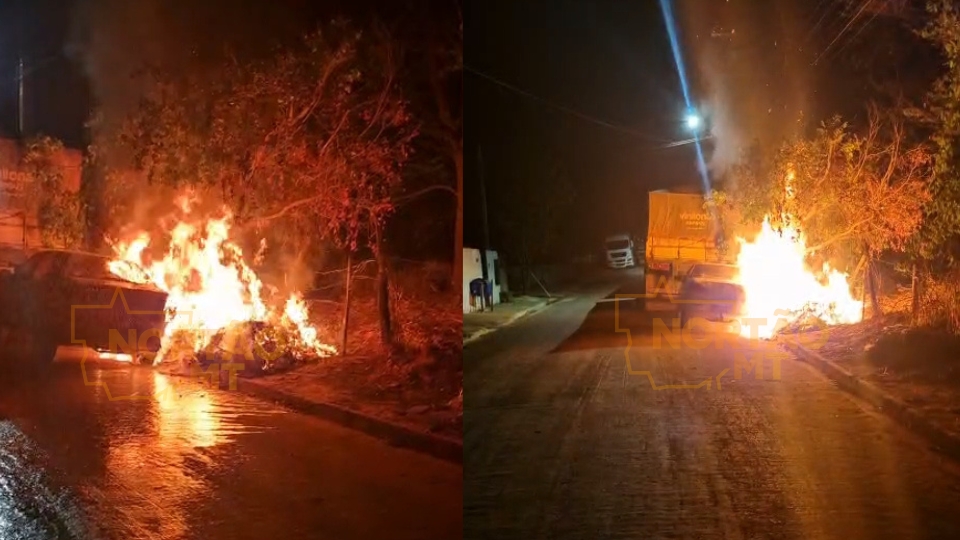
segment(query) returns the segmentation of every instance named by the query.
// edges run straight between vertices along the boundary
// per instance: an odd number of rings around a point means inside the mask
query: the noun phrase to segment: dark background
[[[63,140],[68,147],[83,149],[91,142],[86,126],[93,108],[101,108],[105,115],[118,119],[136,103],[141,91],[134,74],[147,65],[163,65],[194,69],[220,60],[227,51],[241,59],[267,55],[279,45],[290,43],[334,17],[345,17],[362,26],[378,18],[404,40],[404,50],[411,54],[412,65],[418,64],[414,56],[423,49],[427,24],[458,24],[455,2],[411,0],[407,1],[217,0],[0,0],[0,137],[16,137],[17,113],[17,52],[21,50],[25,65],[25,135],[47,134]],[[454,201],[451,196],[440,191],[406,206],[396,216],[389,248],[395,255],[414,258],[450,258],[453,242]],[[449,178],[436,177],[435,182],[453,185],[452,170]],[[425,85],[413,83],[411,92]]]
[[[465,14],[466,78],[466,171],[465,246],[479,246],[483,240],[478,157],[481,147],[492,248],[509,252],[512,245],[507,202],[519,183],[541,181],[536,189],[547,199],[555,168],[564,170],[575,190],[575,201],[553,225],[564,238],[561,258],[598,250],[603,235],[620,232],[645,233],[648,190],[701,186],[693,144],[660,149],[662,143],[690,138],[681,124],[686,108],[659,1],[651,0],[633,2],[573,0],[487,1],[468,4]],[[711,183],[719,181],[742,147],[756,140],[774,147],[784,138],[808,132],[833,114],[841,114],[855,124],[862,121],[868,99],[892,104],[895,94],[918,102],[940,59],[912,32],[923,23],[923,1],[812,0],[679,0],[672,3],[693,104],[706,115],[716,139],[703,142]],[[531,98],[488,79],[488,75],[536,96]]]

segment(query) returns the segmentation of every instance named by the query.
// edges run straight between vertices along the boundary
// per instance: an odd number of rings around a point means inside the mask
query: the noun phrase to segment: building
[[[463,248],[463,313],[468,313],[479,309],[479,304],[474,306],[475,302],[470,293],[470,282],[476,279],[484,277],[481,250],[474,248]],[[503,293],[507,290],[501,274],[501,267],[498,252],[491,250],[486,250],[487,279],[492,283],[492,297],[493,305],[499,304]]]
[[[9,264],[19,262],[30,250],[43,246],[35,212],[27,207],[25,194],[32,180],[28,174],[22,170],[23,147],[19,141],[11,139],[0,139],[0,264]],[[79,150],[65,149],[60,159],[63,168],[65,188],[75,193],[80,189],[82,166],[82,154]]]

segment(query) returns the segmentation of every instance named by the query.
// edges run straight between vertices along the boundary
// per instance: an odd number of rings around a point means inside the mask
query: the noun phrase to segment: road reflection
[[[180,441],[194,447],[211,447],[225,440],[220,430],[221,425],[220,418],[221,414],[213,403],[209,394],[194,389],[184,394],[179,393],[175,384],[165,375],[154,373],[154,395],[157,405],[157,434],[162,443],[169,444]]]
[[[0,538],[19,538],[2,532],[23,527],[23,519],[17,520],[17,512],[29,516],[40,512],[36,495],[25,499],[24,490],[10,486],[11,478],[39,478],[36,471],[18,470],[27,446],[39,448],[49,458],[50,468],[72,486],[87,512],[85,521],[95,538],[187,538],[196,520],[192,513],[198,502],[214,497],[214,483],[227,473],[235,451],[230,444],[238,434],[264,432],[266,423],[255,418],[276,413],[275,409],[260,408],[229,392],[220,392],[199,381],[160,374],[148,368],[95,369],[86,383],[76,366],[60,366],[49,377],[16,380],[5,376],[0,384],[0,418],[11,418],[24,429],[23,444],[0,441],[6,452],[0,472],[0,500],[6,494],[9,502],[0,504]],[[46,489],[47,480],[37,482],[37,493]],[[108,396],[137,396],[133,399],[112,399]]]

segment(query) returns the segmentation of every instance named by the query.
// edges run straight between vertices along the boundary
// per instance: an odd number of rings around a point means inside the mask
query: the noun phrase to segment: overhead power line
[[[649,141],[660,143],[667,142],[663,139],[649,135],[624,126],[618,125],[608,121],[581,112],[566,106],[555,103],[542,97],[504,81],[480,70],[468,66],[464,66],[465,70],[490,82],[518,94],[541,103],[582,120],[614,130],[645,139]]]
[[[815,34],[817,30],[826,18],[829,13],[833,10],[834,3],[830,2],[817,21],[811,29],[807,33],[805,37],[802,41],[804,43],[808,42]],[[820,10],[823,5],[825,0],[821,0],[818,4],[815,12]]]
[[[840,31],[821,53],[817,56],[812,65],[817,65],[820,59],[823,58],[838,41],[851,27],[860,17],[869,5],[873,3],[874,0],[864,0],[861,4],[860,8],[848,21]]]
[[[883,6],[875,10],[869,19],[862,25],[858,29],[835,53],[827,56],[827,58],[840,55],[846,48],[856,41],[859,36],[875,19],[885,5],[889,4],[889,0],[886,0]]]

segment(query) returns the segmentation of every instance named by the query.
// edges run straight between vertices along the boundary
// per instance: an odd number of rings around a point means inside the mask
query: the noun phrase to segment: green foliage
[[[394,209],[394,200],[402,188],[402,170],[417,130],[396,80],[400,59],[388,36],[368,36],[339,21],[305,37],[300,46],[278,52],[275,56],[256,63],[224,62],[219,68],[200,72],[153,72],[155,83],[119,133],[107,134],[100,143],[129,150],[133,168],[143,172],[148,185],[180,190],[188,187],[217,195],[230,208],[242,229],[277,230],[305,238],[322,234],[339,245],[355,249],[362,239],[376,249],[375,238]]]
[[[780,195],[776,183],[772,181],[772,171],[776,154],[775,150],[764,146],[757,140],[741,153],[740,159],[732,168],[730,172],[728,195],[725,201],[726,212],[736,212],[737,220],[727,220],[727,223],[740,225],[741,231],[731,231],[745,234],[758,229],[763,220],[773,210]]]
[[[921,227],[924,209],[930,200],[931,158],[923,146],[910,146],[903,135],[902,126],[895,121],[883,118],[875,108],[870,108],[870,126],[864,134],[854,133],[841,118],[835,117],[823,123],[812,137],[795,139],[784,144],[774,156],[749,155],[736,170],[737,189],[732,195],[740,214],[752,223],[763,215],[776,229],[797,231],[802,234],[811,253],[843,270],[851,270],[863,253],[875,254],[888,249],[903,250]]]
[[[921,258],[930,259],[945,256],[952,261],[953,255],[946,247],[960,232],[960,146],[960,7],[952,0],[931,0],[926,4],[930,20],[921,35],[939,48],[943,56],[944,62],[942,74],[934,83],[927,97],[926,112],[933,125],[931,140],[934,146],[933,159],[934,178],[931,188],[933,199],[927,211],[923,230],[914,240],[912,248]]]
[[[29,212],[36,216],[43,244],[48,247],[74,247],[80,244],[84,238],[85,208],[80,194],[69,189],[65,181],[63,157],[64,146],[59,140],[46,136],[39,136],[28,141],[21,160],[21,170],[30,176],[31,180],[26,191],[25,201]]]

